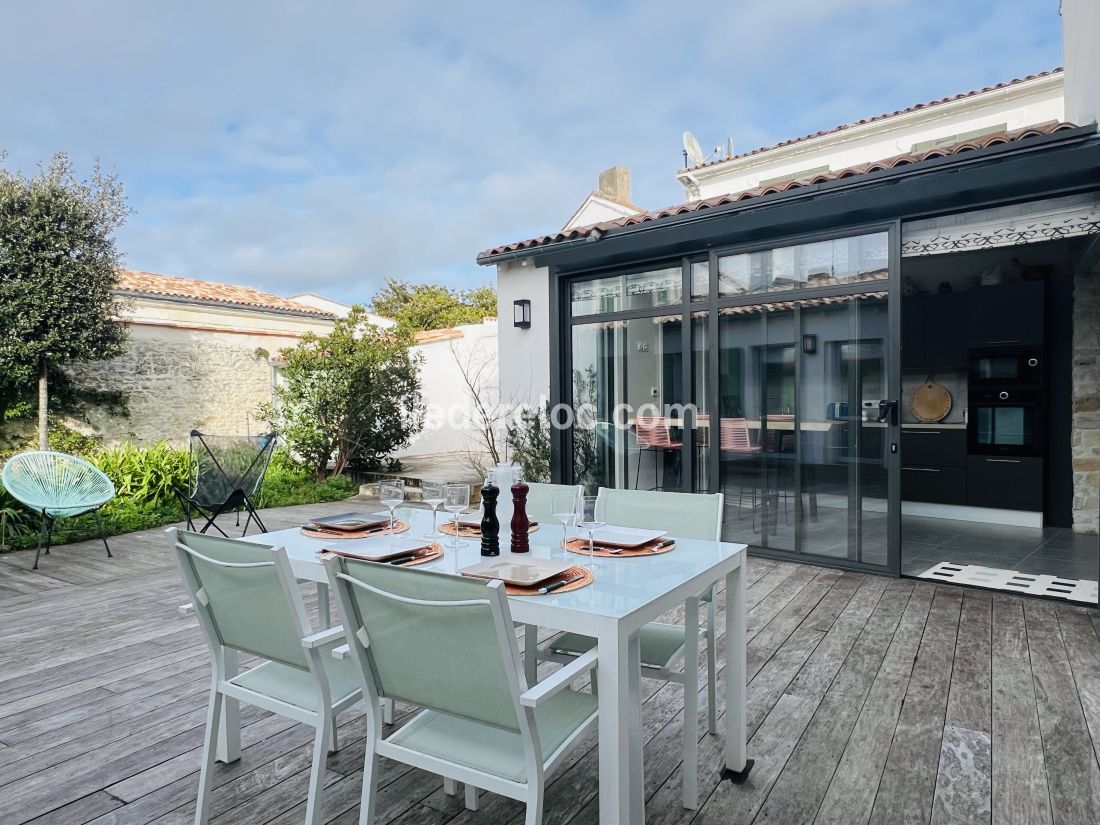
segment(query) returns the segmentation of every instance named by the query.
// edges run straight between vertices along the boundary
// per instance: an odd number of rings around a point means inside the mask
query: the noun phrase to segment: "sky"
[[[85,175],[97,159],[121,180],[134,212],[117,236],[126,267],[261,288],[282,295],[310,291],[348,302],[367,303],[387,277],[466,288],[493,281],[494,272],[473,262],[482,249],[559,229],[610,165],[632,169],[634,203],[654,209],[684,201],[675,173],[682,164],[681,133],[691,129],[706,148],[732,138],[736,152],[1050,68],[1063,62],[1058,0],[695,0],[372,2],[349,0],[7,0],[4,11],[5,46],[0,51],[0,147],[7,167],[28,171],[64,150]]]

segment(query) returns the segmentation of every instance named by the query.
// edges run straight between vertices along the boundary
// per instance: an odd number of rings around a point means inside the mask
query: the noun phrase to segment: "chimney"
[[[628,167],[616,166],[599,173],[599,182],[598,193],[610,199],[630,204],[631,190],[630,171]]]
[[[1100,4],[1095,0],[1062,0],[1061,7],[1063,31],[1065,77],[1064,84],[1065,120],[1080,125],[1094,123],[1100,120],[1100,50],[1096,45],[1100,38]]]

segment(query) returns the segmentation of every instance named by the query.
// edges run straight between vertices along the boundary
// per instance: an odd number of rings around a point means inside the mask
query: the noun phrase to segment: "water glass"
[[[438,509],[444,502],[443,491],[446,484],[440,481],[422,481],[421,485],[423,502],[432,507],[433,513],[433,522],[431,532],[424,535],[424,537],[431,538],[439,538],[442,534],[438,532],[437,521]]]
[[[470,484],[448,484],[443,487],[443,509],[452,514],[453,537],[449,546],[453,549],[458,548],[458,515],[469,508],[470,496]]]
[[[579,519],[578,526],[585,530],[588,536],[589,554],[589,568],[591,566],[594,555],[594,532],[606,524],[597,513],[598,496],[583,496],[580,502]]]
[[[569,528],[575,524],[578,517],[578,496],[576,490],[566,492],[558,492],[553,494],[552,499],[553,516],[563,525],[563,545],[568,542],[569,534]]]
[[[390,516],[389,529],[393,529],[395,525],[394,516],[395,508],[403,503],[405,497],[404,480],[388,480],[380,482],[379,487],[379,497],[382,504],[389,508]]]

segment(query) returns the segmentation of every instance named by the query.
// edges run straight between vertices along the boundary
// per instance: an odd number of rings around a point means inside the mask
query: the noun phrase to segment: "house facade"
[[[102,438],[107,445],[128,441],[185,443],[191,429],[223,435],[246,435],[265,431],[267,425],[256,417],[259,404],[270,401],[277,376],[276,354],[283,348],[294,346],[304,333],[328,334],[335,319],[330,312],[247,287],[123,269],[120,273],[115,293],[130,304],[124,319],[131,338],[126,352],[111,361],[78,363],[71,371],[80,383],[120,390],[128,396],[129,416],[113,416],[103,410],[92,410],[87,421],[71,422],[79,429]]]
[[[971,92],[678,172],[690,200],[675,207],[613,219],[487,250],[477,260],[497,267],[500,306],[530,301],[530,325],[500,328],[500,371],[508,393],[589,410],[576,426],[555,432],[554,477],[588,485],[725,493],[725,535],[772,556],[1015,590],[1095,604],[1100,561],[1095,535],[1100,517],[1100,139],[1096,128],[1100,75],[1087,43],[1100,33],[1100,17],[1093,3],[1065,2],[1066,68]]]

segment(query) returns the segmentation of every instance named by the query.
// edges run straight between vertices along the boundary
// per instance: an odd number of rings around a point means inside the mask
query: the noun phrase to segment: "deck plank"
[[[722,737],[705,733],[705,687],[699,694],[700,809],[684,810],[680,797],[683,688],[643,679],[645,790],[649,825],[726,822],[778,825],[819,822],[1072,823],[1099,805],[1100,613],[968,590],[753,558],[747,568],[749,753],[757,762],[746,784],[721,782]],[[108,562],[95,542],[60,547],[32,574],[27,552],[0,556],[0,642],[5,666],[0,672],[0,821],[7,825],[190,825],[193,818],[209,671],[208,655],[194,622],[174,610],[184,595],[159,529],[113,538],[117,558]],[[211,820],[219,825],[288,825],[301,821],[312,734],[307,726],[244,707],[243,759],[215,770]],[[522,805],[484,792],[478,813],[442,792],[439,777],[385,761],[378,808],[380,825],[475,825],[523,822]],[[594,736],[575,751],[547,788],[547,825],[597,825],[598,749]],[[343,825],[357,823],[366,717],[358,707],[340,717],[341,750],[327,760],[326,821]],[[348,510],[347,502],[267,511],[263,517],[274,530],[316,515]],[[306,587],[308,610],[315,612],[315,593]],[[718,681],[726,678],[721,644]],[[716,605],[723,612],[726,596],[719,587]],[[398,725],[413,711],[399,705]]]

